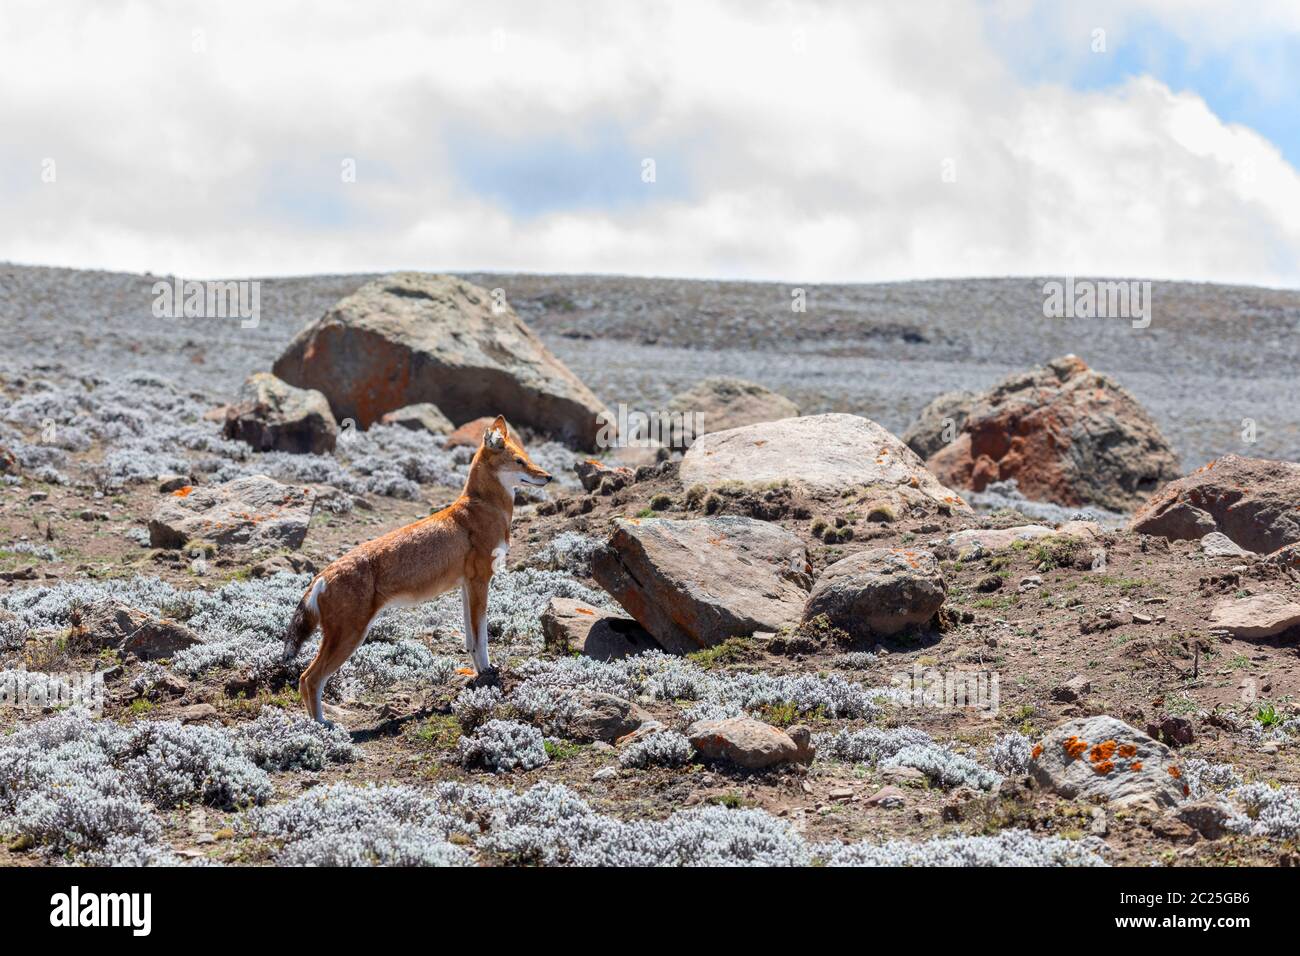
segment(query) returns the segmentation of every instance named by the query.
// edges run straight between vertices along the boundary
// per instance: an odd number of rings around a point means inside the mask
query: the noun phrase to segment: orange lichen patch
[[[1115,766],[1113,762],[1108,760],[1094,763],[1094,771],[1099,774],[1104,775],[1111,773],[1114,769]]]
[[[1131,758],[1137,754],[1138,747],[1132,744],[1125,744],[1118,747],[1118,755],[1123,758]]]
[[[1080,757],[1087,751],[1089,746],[1088,742],[1080,739],[1076,736],[1070,736],[1063,744],[1065,750],[1068,756],[1072,759],[1076,759]]]
[[[1100,743],[1094,746],[1089,756],[1090,762],[1097,764],[1109,762],[1113,756],[1118,746],[1117,742],[1112,739]]]
[[[769,442],[766,440],[755,440],[752,444],[756,447],[761,447],[767,444]]]
[[[472,676],[474,673],[473,669],[466,667],[459,667],[456,669],[456,673],[462,675]]]
[[[1130,764],[1129,769],[1132,772],[1136,772],[1142,770],[1144,764],[1140,761],[1135,761]]]
[[[173,497],[183,498],[188,496],[194,490],[193,486],[186,485],[172,492]]]
[[[1184,783],[1183,790],[1183,796],[1190,796],[1190,786]]]
[[[1037,744],[1033,749],[1031,753],[1032,759],[1037,760],[1041,755],[1043,751],[1043,747],[1042,744]]]
[[[594,616],[597,613],[589,608],[579,607],[575,609],[577,613],[581,614]]]
[[[1170,766],[1167,770],[1169,775],[1176,779],[1181,779],[1182,775],[1179,769],[1175,766]]]

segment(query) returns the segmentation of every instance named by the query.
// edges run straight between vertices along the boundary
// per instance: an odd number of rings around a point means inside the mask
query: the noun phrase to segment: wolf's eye
[[[516,457],[515,459],[516,463],[522,466],[525,464],[524,460],[520,457]]]

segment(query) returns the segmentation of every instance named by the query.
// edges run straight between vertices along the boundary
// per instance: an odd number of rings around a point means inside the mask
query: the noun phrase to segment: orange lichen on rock
[[[1119,745],[1118,752],[1119,756],[1123,758],[1131,758],[1137,754],[1138,748],[1132,744]]]
[[[1168,774],[1176,779],[1181,779],[1182,775],[1179,769],[1175,766],[1171,766],[1167,770]]]
[[[1063,744],[1065,751],[1070,758],[1076,759],[1082,756],[1088,749],[1089,745],[1087,741],[1080,740],[1077,736],[1070,736]]]
[[[1112,739],[1098,744],[1093,747],[1089,756],[1090,761],[1095,764],[1109,762],[1113,756],[1118,746],[1117,742]]]
[[[1096,773],[1103,775],[1111,773],[1114,769],[1114,763],[1109,760],[1105,760],[1098,762],[1094,762],[1094,766],[1093,768]]]
[[[1144,764],[1140,761],[1135,761],[1130,764],[1129,769],[1132,772],[1136,772],[1142,770]]]
[[[186,485],[172,492],[173,496],[180,498],[186,497],[194,491],[193,486]]]
[[[1031,753],[1032,759],[1037,760],[1041,755],[1043,751],[1043,747],[1041,743],[1034,747]]]

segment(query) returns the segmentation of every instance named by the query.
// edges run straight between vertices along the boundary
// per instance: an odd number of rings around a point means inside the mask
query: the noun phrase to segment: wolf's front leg
[[[470,649],[474,662],[475,668],[479,675],[483,675],[491,671],[488,649],[487,605],[489,578],[469,579],[466,586],[467,635],[473,635]]]
[[[467,577],[462,582],[461,586],[462,594],[464,633],[464,643],[465,653],[473,654],[475,639],[475,633],[471,608],[471,594],[469,581]]]

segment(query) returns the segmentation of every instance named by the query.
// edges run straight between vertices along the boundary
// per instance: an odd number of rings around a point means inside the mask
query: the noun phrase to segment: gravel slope
[[[1120,380],[1152,411],[1189,470],[1226,451],[1300,461],[1300,380],[1300,292],[1190,283],[1155,283],[1152,325],[1139,331],[1122,319],[1045,319],[1041,278],[958,280],[806,287],[807,312],[793,313],[789,284],[579,276],[470,275],[472,282],[504,289],[513,306],[608,404],[653,407],[706,375],[726,373],[749,378],[789,395],[807,412],[846,411],[864,414],[899,432],[938,391],[985,387],[1011,372],[1071,351]],[[372,276],[365,275],[280,278],[262,281],[260,325],[246,330],[235,320],[166,320],[151,315],[153,276],[0,264],[0,368],[13,372],[59,362],[71,373],[109,375],[146,369],[219,400],[230,396],[250,371],[267,368],[298,328]],[[1257,442],[1241,441],[1243,418],[1257,422]]]

